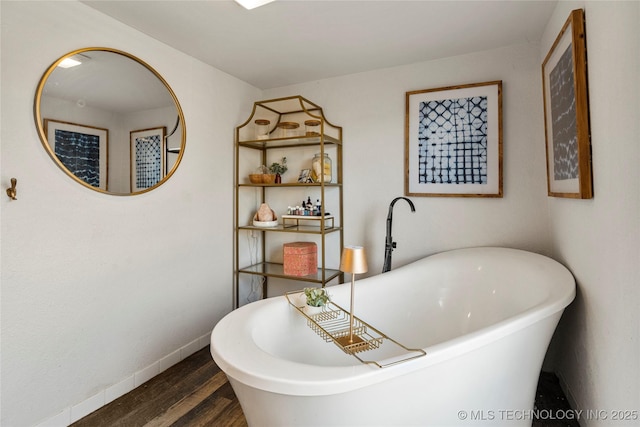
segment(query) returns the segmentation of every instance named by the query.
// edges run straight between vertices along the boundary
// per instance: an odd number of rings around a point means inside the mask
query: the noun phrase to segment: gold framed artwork
[[[157,128],[138,130],[130,132],[131,172],[131,191],[134,192],[143,190],[152,187],[160,182],[164,176],[165,148],[165,143],[166,127],[159,127]]]
[[[502,81],[485,82],[406,92],[405,141],[405,196],[444,197],[503,197],[502,160]]]
[[[89,186],[106,191],[108,186],[108,129],[49,119],[44,119],[44,130],[49,146],[50,152],[54,154],[54,158],[62,169],[69,172],[75,179]]]
[[[591,153],[588,96],[585,29],[584,13],[582,9],[573,10],[556,39],[542,64],[546,154],[548,195],[556,197],[588,199],[593,197]]]

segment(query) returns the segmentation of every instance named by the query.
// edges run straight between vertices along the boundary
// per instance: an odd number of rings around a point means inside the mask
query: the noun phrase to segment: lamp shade
[[[358,274],[364,273],[368,271],[365,250],[363,246],[345,246],[342,253],[340,266],[340,270],[347,273]]]

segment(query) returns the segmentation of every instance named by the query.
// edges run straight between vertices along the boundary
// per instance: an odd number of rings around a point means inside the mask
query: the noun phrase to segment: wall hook
[[[11,178],[11,187],[6,189],[6,192],[9,197],[13,200],[17,200],[16,196],[17,194],[16,186],[17,184],[17,179],[15,178]]]

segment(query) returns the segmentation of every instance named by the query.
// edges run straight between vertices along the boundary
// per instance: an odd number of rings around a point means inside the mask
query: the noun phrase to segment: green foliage
[[[274,174],[279,174],[281,175],[285,173],[288,169],[286,162],[286,157],[283,157],[281,163],[273,162],[269,168],[270,172]]]
[[[315,307],[320,307],[326,304],[329,300],[329,295],[325,288],[305,288],[304,291],[306,298],[307,305]]]

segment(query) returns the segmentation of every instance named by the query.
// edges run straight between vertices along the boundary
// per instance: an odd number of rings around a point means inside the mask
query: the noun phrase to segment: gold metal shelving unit
[[[327,255],[328,251],[340,254],[343,248],[342,127],[334,125],[327,120],[320,106],[300,96],[287,97],[255,102],[250,117],[235,129],[235,201],[234,230],[235,246],[234,307],[240,307],[240,285],[244,276],[262,278],[262,295],[266,297],[270,278],[290,280],[323,287],[333,280],[344,281],[343,273],[337,269],[338,265],[330,266]],[[322,159],[329,150],[332,154],[333,169],[331,182],[325,182],[322,174],[319,182],[309,183],[253,184],[246,181],[246,154],[257,153],[262,165],[267,165],[268,153],[273,150],[292,153],[309,147],[316,148]],[[321,220],[314,221],[304,217],[297,221],[291,219],[281,220],[279,225],[271,228],[257,227],[251,224],[247,207],[242,205],[241,200],[245,192],[258,190],[261,203],[267,202],[277,192],[283,192],[308,188],[315,193],[319,193],[318,198],[321,202]],[[269,244],[269,236],[273,233],[292,233],[305,234],[319,239],[318,252],[318,273],[302,277],[285,275],[282,263],[271,261],[274,247]],[[241,265],[241,233],[260,235],[257,259],[249,265]],[[301,124],[302,132],[292,136],[279,134],[278,124],[284,122],[295,122]],[[256,119],[270,120],[270,131],[268,139],[257,139],[255,124]],[[304,120],[316,120],[320,122],[320,134],[308,135],[304,132]],[[328,193],[338,204],[331,207],[331,221],[325,210]],[[328,247],[327,236],[338,236],[331,239],[332,246]],[[283,212],[276,212],[280,218]]]
[[[296,302],[304,295],[304,291],[294,291],[285,294],[287,300],[306,320],[309,327],[327,342],[332,342],[344,352],[355,357],[362,363],[384,368],[406,362],[426,355],[425,350],[409,348],[389,337],[371,325],[354,316],[353,329],[351,328],[349,312],[330,300],[318,314],[308,315],[304,312],[303,307]],[[358,354],[367,352],[373,359],[366,359]],[[353,331],[353,338],[350,332]]]

